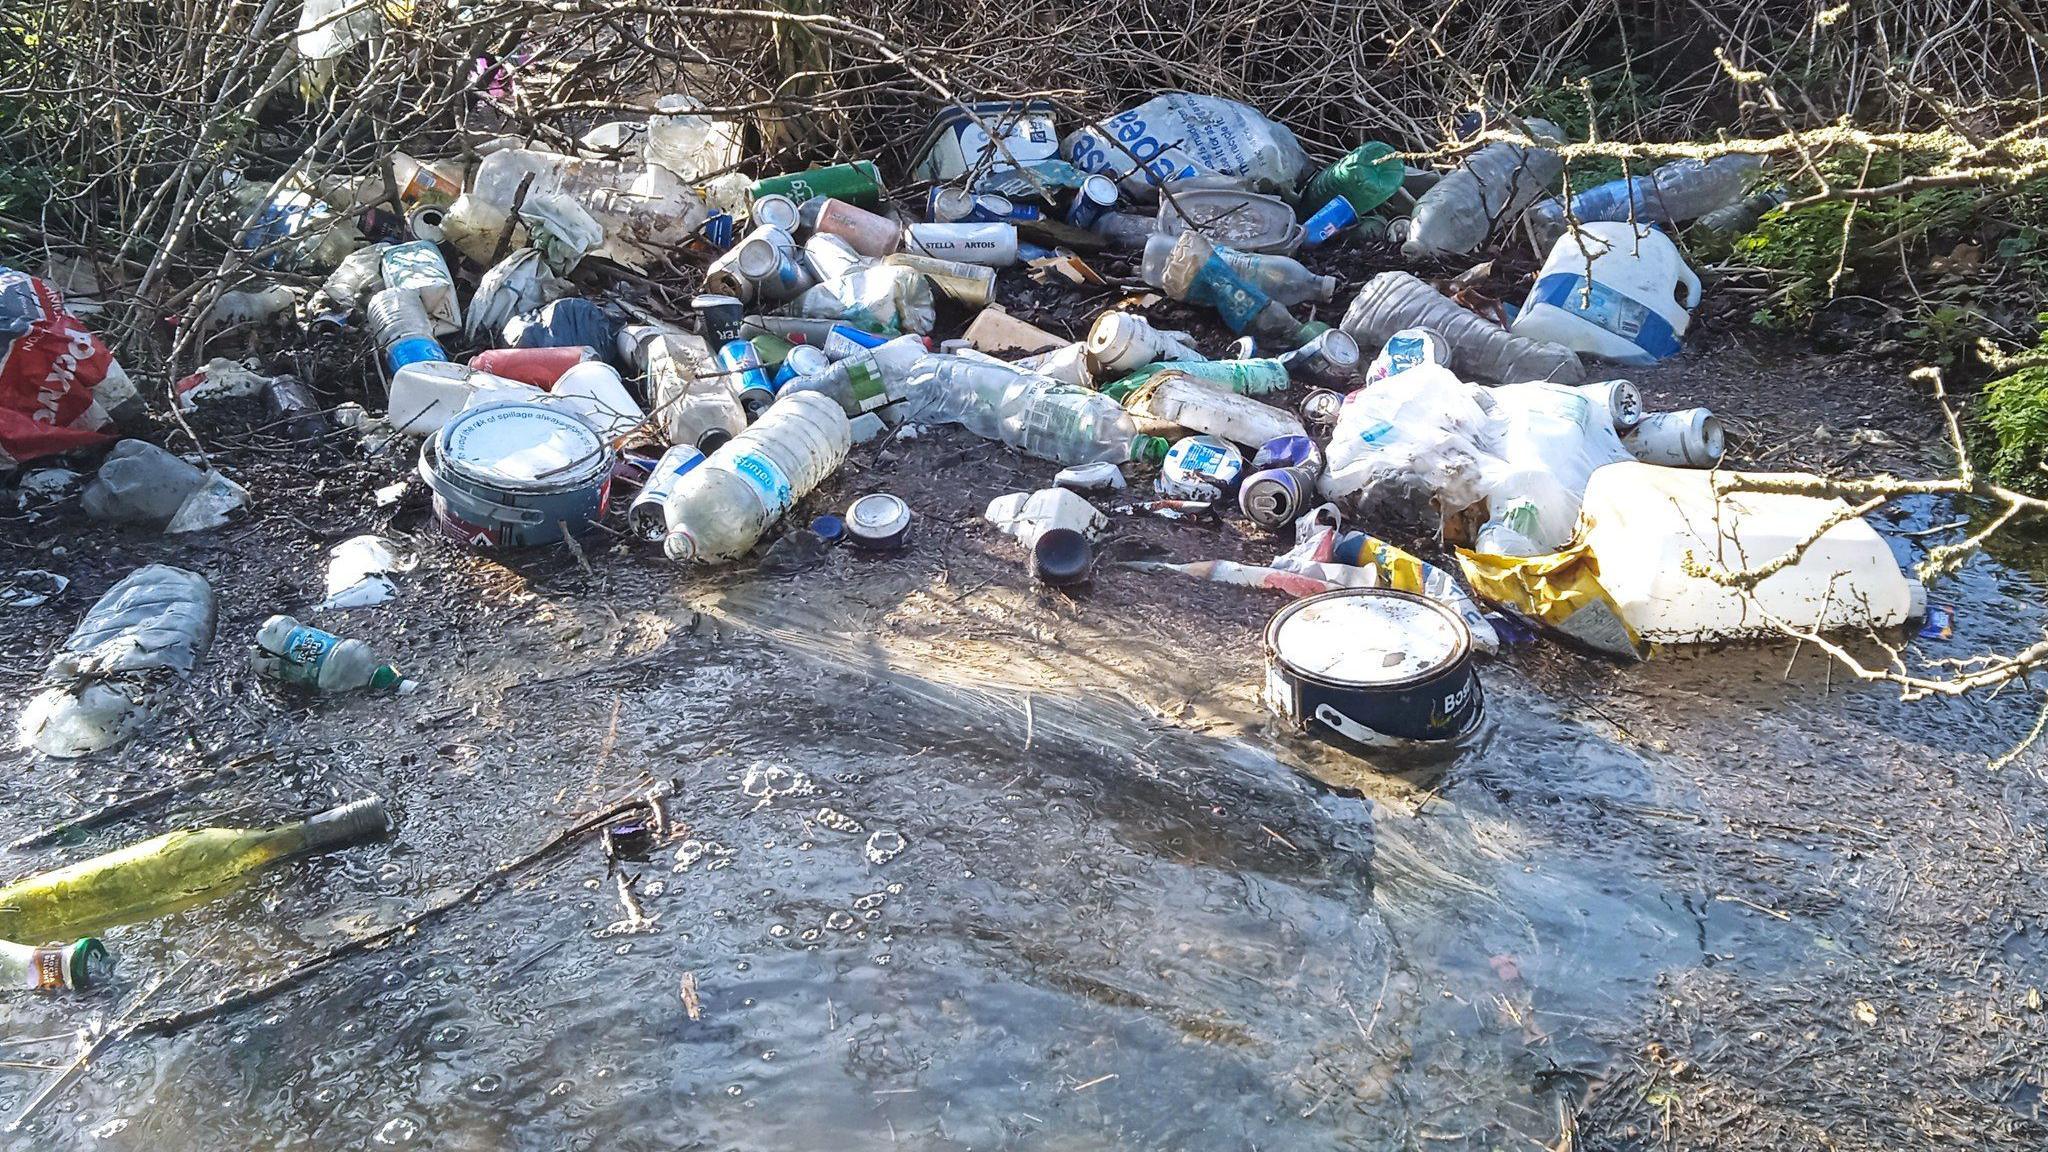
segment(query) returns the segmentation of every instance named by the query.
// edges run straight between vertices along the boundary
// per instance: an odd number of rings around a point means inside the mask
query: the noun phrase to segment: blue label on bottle
[[[1678,336],[1669,321],[1646,305],[1609,286],[1576,273],[1554,273],[1540,278],[1529,301],[1531,305],[1547,304],[1585,320],[1639,346],[1648,360],[1659,360],[1676,354],[1681,349]]]
[[[742,453],[733,460],[731,466],[734,472],[749,483],[754,488],[766,514],[764,522],[780,516],[794,501],[793,486],[788,478],[771,458],[753,453]]]
[[[1265,296],[1239,279],[1219,257],[1212,255],[1202,269],[1197,280],[1199,302],[1210,303],[1233,332],[1242,333],[1248,330],[1269,301]]]
[[[340,637],[312,627],[301,625],[292,629],[285,640],[279,666],[280,677],[289,682],[317,686],[325,661],[340,641]]]

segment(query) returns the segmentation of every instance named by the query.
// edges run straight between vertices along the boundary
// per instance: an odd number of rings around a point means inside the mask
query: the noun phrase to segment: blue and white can
[[[1091,228],[1104,213],[1115,209],[1119,199],[1117,183],[1106,175],[1094,174],[1087,177],[1076,191],[1065,219],[1068,224],[1081,228]]]
[[[815,346],[803,344],[791,346],[774,377],[774,386],[778,393],[795,380],[816,375],[830,369],[832,361],[822,350]]]
[[[1315,247],[1326,242],[1355,224],[1360,216],[1347,197],[1340,195],[1335,197],[1316,211],[1303,225],[1303,247]]]
[[[774,388],[754,345],[748,340],[738,339],[721,346],[715,356],[716,367],[736,393],[750,420],[755,419],[773,402]]]
[[[727,212],[719,210],[711,213],[700,227],[700,235],[713,247],[722,251],[730,247],[735,235],[735,219]]]

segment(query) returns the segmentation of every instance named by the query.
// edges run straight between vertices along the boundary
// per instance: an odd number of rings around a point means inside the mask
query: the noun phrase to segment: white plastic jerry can
[[[1701,294],[1700,281],[1665,234],[1652,227],[1621,222],[1587,222],[1557,240],[1511,329],[1514,335],[1561,344],[1581,353],[1624,364],[1646,365],[1676,354]]]

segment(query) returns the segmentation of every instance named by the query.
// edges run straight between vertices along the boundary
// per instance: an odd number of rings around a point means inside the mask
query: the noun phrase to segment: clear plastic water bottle
[[[1584,381],[1586,372],[1577,355],[1563,346],[1518,337],[1453,302],[1424,281],[1406,272],[1385,272],[1367,283],[1347,311],[1340,326],[1364,348],[1381,348],[1388,339],[1404,329],[1427,328],[1447,344],[1451,368],[1462,379],[1498,383],[1541,380],[1572,384]]]
[[[257,633],[257,650],[252,656],[252,664],[261,675],[284,682],[312,687],[325,693],[362,689],[407,691],[409,684],[394,666],[379,663],[369,646],[362,641],[342,638],[322,630],[304,625],[291,616],[275,615],[266,620]]]
[[[816,392],[796,392],[777,399],[757,421],[685,475],[667,501],[665,511],[670,530],[663,548],[671,560],[717,564],[744,554],[798,500],[835,471],[851,448],[851,424],[838,402]]]
[[[1280,304],[1290,306],[1316,301],[1329,301],[1334,297],[1337,286],[1336,276],[1318,276],[1292,257],[1251,253],[1216,244],[1214,254],[1238,277]],[[1166,267],[1178,237],[1157,233],[1147,240],[1141,264],[1141,276],[1149,285],[1164,288]]]
[[[1684,223],[1740,200],[1745,187],[1763,165],[1764,157],[1752,154],[1733,154],[1706,160],[1687,158],[1660,166],[1648,175],[1610,181],[1572,195],[1568,217],[1583,222],[1635,220],[1640,223]],[[1547,254],[1569,225],[1565,202],[1551,196],[1531,208],[1526,217],[1531,243],[1539,254]]]
[[[371,297],[368,307],[368,321],[371,333],[385,357],[389,371],[394,374],[407,365],[425,361],[448,361],[446,351],[435,338],[434,327],[417,293],[403,289],[385,288]]]
[[[306,313],[309,323],[335,330],[344,327],[349,317],[366,303],[370,295],[383,287],[382,256],[391,246],[382,242],[356,250],[342,261],[307,302]]]
[[[909,381],[918,363],[928,352],[924,337],[906,334],[834,361],[824,371],[794,379],[785,386],[785,393],[812,392],[828,396],[837,401],[850,418],[905,398],[909,393]]]
[[[1167,441],[1139,433],[1133,420],[1116,401],[1102,394],[1021,371],[999,362],[969,357],[933,355],[923,358],[910,381],[905,417],[914,422],[959,423],[982,437],[998,440],[1029,455],[1068,466],[1164,459]]]
[[[1498,223],[1514,219],[1556,185],[1564,170],[1561,158],[1551,149],[1496,141],[1478,150],[1417,200],[1402,253],[1412,259],[1467,254],[1484,244]],[[1532,139],[1562,141],[1563,131],[1548,121],[1532,118],[1524,121]]]

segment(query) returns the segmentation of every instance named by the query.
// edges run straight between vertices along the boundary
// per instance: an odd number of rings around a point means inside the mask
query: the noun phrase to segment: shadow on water
[[[230,683],[203,710],[208,732],[291,751],[258,798],[278,804],[362,788],[389,792],[403,832],[393,843],[278,869],[222,902],[111,935],[133,969],[151,973],[204,950],[217,982],[246,978],[413,910],[646,775],[677,779],[676,835],[650,862],[622,866],[653,926],[632,928],[594,844],[394,949],[354,962],[263,1008],[165,1040],[122,1044],[33,1129],[102,1147],[762,1148],[931,1146],[973,1148],[1501,1147],[1555,1140],[1570,1104],[1615,1056],[1598,1037],[1636,1012],[1663,972],[1713,964],[1777,973],[1808,963],[1804,930],[1717,897],[1695,844],[1707,819],[1687,774],[1571,696],[1540,689],[1508,663],[1487,670],[1491,720],[1455,761],[1392,774],[1271,728],[1251,696],[1259,680],[1246,643],[1191,663],[1188,642],[1139,618],[1113,632],[1073,606],[1001,588],[964,590],[912,562],[792,581],[730,580],[671,599],[653,614],[663,640],[632,659],[565,671],[539,662],[476,668],[446,702],[393,721],[376,701],[336,701],[318,719]],[[9,1010],[15,1037],[67,1033],[72,1011],[52,1000]],[[42,1077],[15,1071],[0,1086],[10,1115]],[[1690,694],[1684,672],[1655,691]]]

